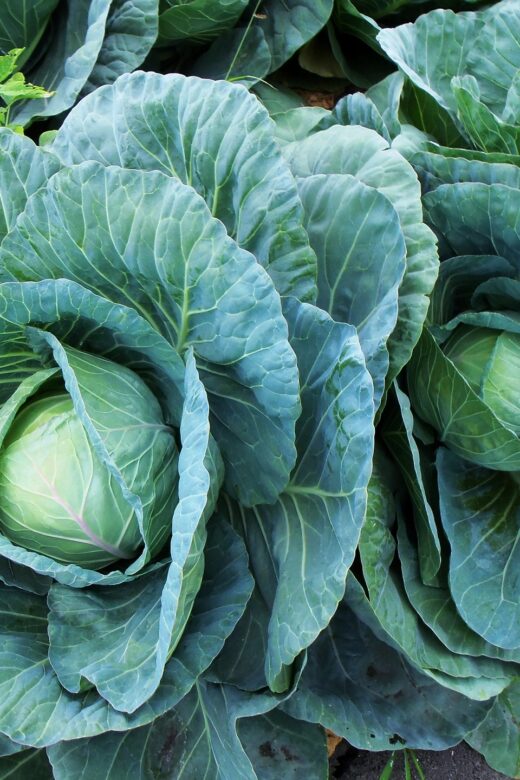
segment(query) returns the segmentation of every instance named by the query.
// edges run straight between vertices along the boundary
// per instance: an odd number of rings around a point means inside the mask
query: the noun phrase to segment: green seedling
[[[39,86],[26,82],[25,77],[21,72],[16,71],[18,59],[23,52],[23,48],[11,49],[7,54],[0,56],[0,97],[6,105],[0,107],[0,127],[9,127],[17,132],[23,133],[23,129],[20,125],[10,124],[10,113],[13,105],[22,100],[48,98],[55,94]]]

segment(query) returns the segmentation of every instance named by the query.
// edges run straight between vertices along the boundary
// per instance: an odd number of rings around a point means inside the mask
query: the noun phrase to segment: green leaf
[[[468,70],[475,76],[479,86],[483,102],[497,115],[501,115],[507,100],[509,88],[517,75],[520,64],[520,22],[519,17],[520,5],[518,0],[511,0],[510,2],[494,4],[478,15],[484,23],[477,40],[468,55]]]
[[[222,57],[223,51],[218,48],[218,42],[196,63],[194,72],[203,77],[217,79],[249,75],[259,79],[278,69],[291,58],[293,54],[316,35],[326,24],[332,13],[333,0],[265,0],[260,4],[254,0],[250,0],[248,9],[244,17],[250,23],[237,27],[220,41],[225,41],[226,56]],[[249,60],[244,71],[237,68],[237,54],[241,51],[246,52]],[[262,59],[255,62],[255,53],[259,47],[263,53]]]
[[[179,76],[137,73],[119,79],[114,86],[87,97],[70,114],[60,129],[53,145],[53,151],[68,165],[91,159],[110,165],[160,171],[192,186],[205,200],[214,216],[222,221],[231,237],[242,247],[250,251],[271,275],[281,295],[295,295],[303,300],[313,301],[315,296],[316,261],[302,225],[303,215],[295,183],[274,142],[272,124],[264,108],[240,86]],[[168,110],[157,113],[157,101]]]
[[[387,381],[387,386],[408,361],[420,334],[427,312],[430,294],[438,272],[438,261],[434,236],[423,220],[420,196],[420,185],[413,169],[399,153],[388,147],[387,142],[371,130],[355,126],[344,127],[337,126],[315,134],[302,141],[287,146],[283,149],[295,176],[306,177],[318,174],[350,174],[366,185],[375,189],[388,200],[397,214],[406,246],[406,261],[405,272],[399,288],[398,314],[397,323],[388,341],[390,365]]]
[[[14,278],[35,279],[67,277],[114,301],[136,309],[182,352],[193,345],[199,372],[209,396],[212,432],[226,462],[226,486],[247,505],[274,500],[287,483],[295,459],[294,426],[299,413],[298,380],[295,357],[287,341],[287,326],[282,316],[280,300],[268,275],[249,253],[239,248],[228,236],[221,222],[212,218],[206,205],[193,189],[161,173],[108,168],[95,163],[86,163],[57,173],[46,188],[35,194],[17,225],[2,245],[1,262]]]
[[[251,718],[244,718],[239,721],[238,728],[239,737],[258,777],[267,780],[278,780],[282,777],[288,780],[299,780],[302,775],[317,780],[326,780],[329,775],[329,768],[325,735],[323,730],[315,725],[296,720],[276,708],[267,714]]]
[[[182,384],[184,369],[182,362],[174,349],[131,309],[109,303],[77,285],[66,280],[37,283],[7,283],[0,285],[0,352],[2,359],[0,391],[3,403],[2,412],[6,429],[14,412],[40,380],[42,361],[30,347],[26,337],[26,328],[33,321],[48,328],[58,338],[66,339],[71,346],[80,346],[87,352],[90,348],[94,354],[104,355],[136,371],[148,382],[162,405],[165,420],[178,426],[183,394]],[[117,571],[103,574],[71,565],[64,565],[11,544],[5,537],[0,537],[1,554],[11,561],[31,568],[43,575],[51,575],[61,583],[78,587],[101,582],[114,584],[127,580],[127,575]]]
[[[453,184],[466,181],[480,182],[484,184],[500,183],[520,190],[520,167],[514,164],[515,157],[509,156],[510,162],[494,162],[495,155],[483,155],[486,160],[447,156],[441,148],[433,145],[432,151],[417,152],[408,159],[418,173],[425,194],[443,184]]]
[[[480,94],[477,81],[471,76],[455,77],[452,81],[452,88],[456,99],[457,109],[457,115],[464,127],[466,133],[474,145],[486,152],[496,152],[516,155],[520,154],[520,127],[502,122],[480,99]]]
[[[32,82],[56,93],[47,100],[29,102],[15,107],[12,112],[12,120],[22,125],[26,125],[36,117],[54,116],[67,110],[73,105],[87,81],[94,66],[102,46],[107,18],[111,4],[109,0],[75,0],[66,14],[57,14],[44,55],[32,67],[24,68],[25,74]]]
[[[17,49],[12,49],[6,54],[0,56],[0,85],[13,74],[17,67],[17,62],[24,49],[22,48],[15,48]]]
[[[299,190],[305,212],[305,223],[311,244],[318,258],[318,305],[339,322],[347,322],[357,327],[361,346],[374,384],[374,405],[378,408],[384,389],[389,360],[386,342],[396,325],[398,310],[398,292],[405,268],[405,244],[398,215],[389,201],[384,195],[350,175],[331,174],[310,176],[300,181]]]
[[[235,526],[244,536],[250,556],[252,570],[269,612],[253,613],[250,620],[259,622],[261,636],[265,626],[265,617],[269,619],[265,668],[267,680],[273,691],[284,691],[289,685],[290,665],[327,625],[344,591],[346,574],[352,562],[365,512],[366,487],[370,471],[373,441],[373,408],[372,387],[354,327],[332,321],[326,312],[289,298],[283,310],[289,323],[291,343],[297,355],[300,375],[303,411],[297,427],[298,460],[289,485],[275,505],[255,507],[251,512],[235,506],[230,507]],[[249,643],[259,635],[255,629],[247,637]]]
[[[413,434],[414,420],[411,412],[409,399],[394,381],[394,393],[389,394],[380,428],[383,440],[392,454],[404,479],[412,502],[414,522],[416,531],[421,577],[425,583],[434,584],[441,565],[441,546],[436,521],[435,511],[438,501],[432,465],[428,457],[418,446]]]
[[[466,737],[466,741],[476,750],[482,753],[487,763],[498,772],[513,777],[520,775],[520,742],[518,738],[518,724],[520,716],[520,681],[516,681],[499,696],[486,717],[478,727]]]
[[[507,686],[517,671],[512,665],[505,664],[498,660],[482,657],[478,658],[450,652],[422,622],[408,600],[398,569],[392,566],[396,551],[396,545],[391,529],[397,517],[403,522],[399,505],[392,496],[394,481],[382,458],[378,457],[375,461],[373,474],[370,482],[366,521],[363,527],[359,546],[364,577],[368,589],[371,606],[378,621],[395,648],[415,667],[447,688],[462,693],[470,699],[480,701],[487,700],[499,693]]]
[[[59,0],[41,0],[37,2],[25,0],[23,4],[23,11],[21,13],[20,0],[2,0],[0,4],[0,51],[7,52],[16,47],[25,49],[24,60],[29,55],[44,32],[52,13],[58,4]]]
[[[23,211],[28,197],[45,184],[48,178],[60,168],[60,162],[51,154],[44,152],[28,138],[19,135],[8,129],[0,129],[0,242],[13,226],[19,214]]]
[[[430,332],[425,329],[408,366],[408,385],[412,406],[420,417],[436,429],[441,439],[454,453],[467,460],[489,468],[510,471],[520,469],[520,444],[517,435],[502,424],[489,408],[471,388],[452,362],[446,357]]]
[[[44,88],[26,82],[23,73],[16,73],[7,80],[0,84],[0,96],[9,108],[14,103],[20,100],[29,99],[37,99],[50,98],[54,93],[46,91]]]
[[[294,717],[322,725],[360,749],[389,750],[397,745],[438,750],[457,744],[468,732],[482,721],[490,707],[490,702],[473,701],[438,684],[421,673],[390,645],[386,635],[382,632],[360,585],[349,574],[346,594],[331,622],[312,647],[298,689],[281,707]]]
[[[25,750],[15,755],[0,757],[0,780],[26,780],[27,776],[34,780],[54,780],[54,777],[51,765],[44,750]]]
[[[0,670],[0,731],[21,744],[38,747],[97,735],[109,731],[124,731],[150,723],[176,705],[187,693],[221,649],[242,613],[253,585],[247,567],[247,555],[242,543],[223,521],[211,529],[205,550],[206,562],[203,584],[197,596],[192,613],[180,642],[166,666],[159,688],[144,706],[131,715],[116,711],[93,691],[75,695],[67,692],[59,683],[47,658],[48,643],[45,599],[4,586],[0,590],[0,601],[3,614],[1,635],[2,663]]]
[[[459,653],[472,656],[482,656],[520,663],[520,650],[505,650],[485,640],[471,629],[463,620],[457,610],[449,589],[448,572],[442,572],[442,580],[437,582],[435,587],[423,584],[418,566],[417,551],[410,540],[404,524],[400,524],[398,532],[398,547],[404,586],[409,600],[415,610],[422,620],[436,635],[445,646],[454,653]]]
[[[452,11],[439,9],[419,17],[415,23],[381,30],[377,37],[378,42],[387,55],[406,75],[415,85],[433,97],[440,107],[455,113],[455,101],[451,88],[451,77],[464,74],[469,54],[475,47],[477,37],[484,26],[484,20],[480,14],[471,12],[456,14]]]
[[[86,437],[85,448],[89,450],[88,441],[98,459],[110,473],[119,490],[113,485],[114,496],[121,496],[122,513],[130,507],[135,513],[144,547],[137,560],[130,564],[127,573],[132,574],[139,570],[160,551],[169,535],[171,512],[177,498],[177,449],[171,430],[164,423],[159,404],[145,383],[136,384],[130,370],[99,357],[62,345],[54,335],[38,329],[28,328],[26,332],[29,342],[44,354],[52,349],[52,358],[59,367]],[[121,549],[121,558],[133,558],[135,542],[131,533],[118,544],[117,540],[119,531],[114,523],[113,538],[106,539]],[[89,525],[99,538],[105,538],[104,523],[106,518],[93,516],[85,509]],[[91,457],[80,463],[80,473],[86,486],[92,478]],[[94,543],[94,550],[98,556],[100,552]],[[140,466],[136,470],[136,457]]]
[[[230,687],[218,686],[199,680],[189,694],[170,712],[148,725],[124,734],[110,733],[91,739],[58,744],[48,749],[56,780],[65,780],[80,773],[85,780],[108,780],[113,777],[143,780],[149,777],[184,777],[188,780],[227,780],[232,777],[255,780],[259,777],[272,778],[269,766],[280,767],[280,759],[260,762],[261,773],[257,775],[241,741],[242,733],[247,746],[259,763],[258,756],[267,750],[269,738],[273,740],[273,753],[277,749],[276,740],[281,738],[281,733],[275,734],[270,720],[258,715],[273,709],[278,702],[275,697],[267,695],[251,695]],[[323,778],[326,765],[324,749],[317,753],[315,744],[309,745],[310,738],[316,736],[317,729],[307,724],[301,724],[304,740],[303,747],[298,744],[298,769],[321,769]],[[275,715],[274,724],[293,727],[288,736],[294,740],[297,725],[293,720],[281,714]],[[297,747],[290,742],[286,748],[290,755]],[[284,769],[289,760],[281,753]],[[269,770],[265,773],[266,763]]]
[[[324,129],[332,124],[349,125],[359,125],[375,131],[390,144],[391,140],[387,127],[381,115],[373,102],[364,94],[364,93],[359,92],[347,95],[339,100],[330,114],[330,120],[321,124],[319,129]]]
[[[158,29],[158,0],[112,0],[106,21],[103,41],[93,68],[81,93],[89,92],[101,86],[113,83],[121,74],[133,71],[143,63],[156,40]]]
[[[461,459],[441,448],[437,461],[439,477],[441,518],[451,547],[450,566],[450,590],[460,615],[473,630],[487,641],[501,648],[514,649],[520,647],[520,624],[519,615],[520,593],[518,573],[520,566],[518,559],[519,547],[520,491],[515,476],[486,470]]]
[[[206,43],[218,37],[235,25],[244,10],[248,6],[249,0],[224,0],[216,6],[211,0],[190,0],[180,3],[175,0],[166,0],[162,4],[162,10],[159,16],[159,29],[158,46],[170,46],[175,42],[187,41],[201,43]]]
[[[217,493],[220,482],[218,473],[212,475],[216,484],[211,485],[209,471],[205,465],[209,458],[210,443],[207,399],[190,354],[187,366],[185,384],[186,396],[181,425],[182,448],[179,463],[179,501],[171,521],[172,534],[170,549],[172,561],[165,576],[164,569],[115,588],[80,591],[54,585],[49,595],[50,614],[49,618],[50,660],[63,685],[72,692],[80,692],[81,676],[93,683],[104,698],[117,709],[132,713],[152,695],[160,683],[165,663],[181,637],[202,579],[204,543],[206,539],[204,520],[213,510],[214,504],[209,495]]]

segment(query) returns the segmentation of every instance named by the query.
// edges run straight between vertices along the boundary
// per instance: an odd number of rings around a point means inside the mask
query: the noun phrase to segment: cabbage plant
[[[300,723],[277,708],[292,692],[305,663],[305,650],[326,626],[341,599],[364,517],[373,446],[374,384],[356,328],[316,304],[317,257],[311,246],[295,179],[276,145],[268,114],[242,86],[137,73],[91,94],[73,110],[51,144],[43,148],[8,130],[1,131],[0,182],[11,191],[1,210],[0,348],[2,352],[0,596],[8,612],[3,622],[0,724],[4,765],[65,777],[135,772],[136,754],[145,773],[169,772],[227,778],[261,776],[262,745],[283,731],[287,750],[296,751],[311,775],[326,771],[325,735],[320,726]],[[395,321],[404,243],[387,261],[395,264],[391,326]]]

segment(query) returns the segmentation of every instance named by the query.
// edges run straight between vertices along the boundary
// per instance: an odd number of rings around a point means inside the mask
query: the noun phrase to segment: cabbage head
[[[69,393],[45,369],[41,370],[42,385],[18,410],[10,426],[6,427],[0,457],[1,527],[6,536],[16,544],[64,563],[75,563],[86,568],[101,569],[112,563],[133,559],[144,543],[137,512],[127,498],[128,491],[140,496],[143,506],[141,522],[153,535],[152,553],[160,550],[170,534],[170,521],[176,501],[178,452],[172,430],[165,424],[159,402],[141,378],[129,369],[105,359],[68,348],[68,358],[83,371],[82,391]],[[89,438],[90,419],[86,417],[87,406],[101,423],[98,437]],[[120,468],[116,471],[110,466],[117,461]]]

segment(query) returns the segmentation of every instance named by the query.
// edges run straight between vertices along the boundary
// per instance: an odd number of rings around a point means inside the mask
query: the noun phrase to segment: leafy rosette
[[[30,140],[6,130],[1,132],[0,183],[15,182],[1,208],[0,347],[2,351],[0,574],[3,609],[0,685],[5,685],[0,721],[5,770],[33,766],[55,778],[103,776],[103,772],[136,773],[136,754],[143,773],[165,771],[198,778],[203,764],[211,777],[262,777],[263,744],[284,738],[278,761],[293,753],[311,775],[324,771],[326,757],[324,731],[273,708],[291,694],[305,661],[305,651],[327,625],[342,598],[363,523],[373,447],[374,386],[356,328],[315,305],[318,260],[310,244],[297,184],[276,143],[267,111],[242,86],[142,73],[126,76],[86,97],[70,114],[50,147],[38,148]]]
[[[519,632],[518,539],[520,500],[518,485],[518,391],[514,373],[520,357],[518,259],[520,247],[516,229],[519,189],[518,169],[510,156],[462,149],[447,150],[433,143],[410,157],[423,182],[425,218],[437,234],[442,261],[426,324],[407,368],[391,392],[380,426],[380,451],[370,484],[367,518],[360,545],[363,574],[374,610],[383,626],[417,666],[444,686],[488,707],[486,718],[465,737],[497,770],[516,777],[520,766],[518,739],[520,636]],[[398,492],[394,486],[400,479],[404,483]]]

